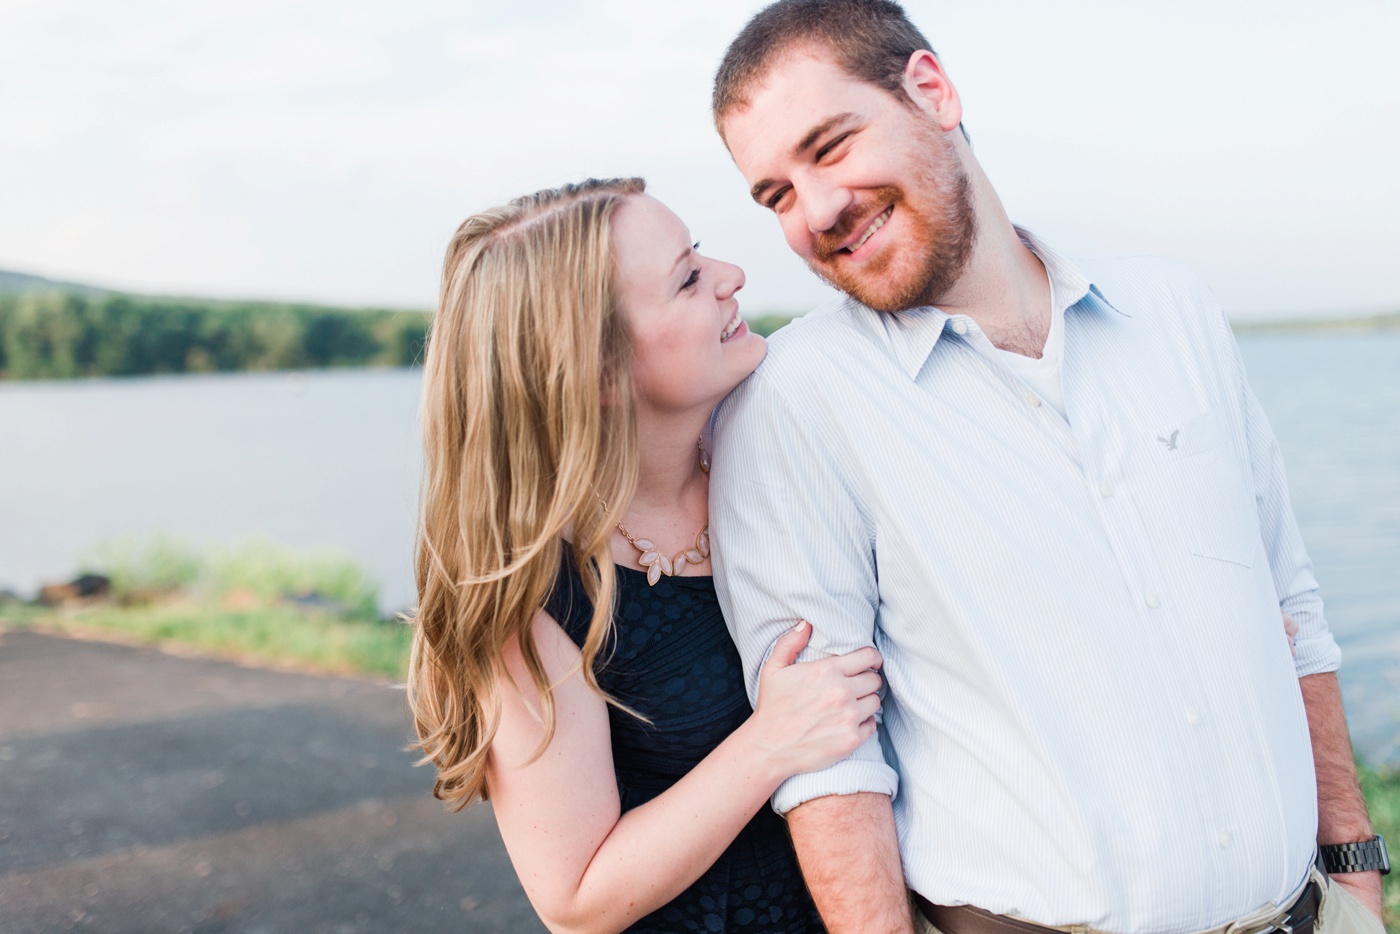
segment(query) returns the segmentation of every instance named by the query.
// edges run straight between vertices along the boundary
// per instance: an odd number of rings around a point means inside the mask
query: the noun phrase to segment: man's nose
[[[852,201],[850,191],[842,187],[818,183],[810,183],[798,192],[808,229],[811,233],[818,234],[831,230],[837,223]]]

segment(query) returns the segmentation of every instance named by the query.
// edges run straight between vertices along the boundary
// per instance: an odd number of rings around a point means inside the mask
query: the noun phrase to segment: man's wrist
[[[1375,835],[1362,841],[1335,844],[1324,844],[1319,847],[1324,867],[1329,874],[1359,873],[1376,871],[1383,875],[1390,873],[1390,862],[1384,838],[1379,835]]]
[[[1366,813],[1349,815],[1350,819],[1322,822],[1317,837],[1318,844],[1323,846],[1359,843],[1370,841],[1377,834]]]

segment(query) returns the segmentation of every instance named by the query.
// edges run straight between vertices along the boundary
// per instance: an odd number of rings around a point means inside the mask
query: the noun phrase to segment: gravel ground
[[[486,805],[453,816],[430,796],[431,774],[403,749],[412,735],[401,690],[374,682],[253,669],[226,662],[175,656],[152,650],[10,630],[0,634],[0,930],[12,934],[74,930],[134,934],[279,934],[283,932],[543,932],[520,889]]]

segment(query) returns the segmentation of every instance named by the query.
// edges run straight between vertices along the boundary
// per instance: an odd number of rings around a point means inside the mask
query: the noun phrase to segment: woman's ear
[[[609,409],[621,403],[622,399],[622,393],[618,381],[618,376],[614,373],[604,373],[601,379],[600,392],[600,401],[602,408]]]

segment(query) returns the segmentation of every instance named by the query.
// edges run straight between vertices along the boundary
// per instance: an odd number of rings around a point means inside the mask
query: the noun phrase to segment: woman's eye
[[[682,290],[688,289],[697,284],[700,277],[700,270],[696,267],[690,274],[682,285]]]

